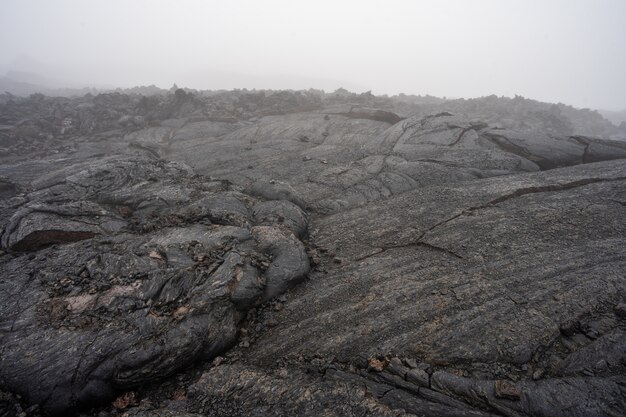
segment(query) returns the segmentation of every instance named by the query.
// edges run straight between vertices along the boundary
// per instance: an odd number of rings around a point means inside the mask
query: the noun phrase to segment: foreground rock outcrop
[[[605,125],[582,111],[556,109],[518,99],[426,103],[337,92],[330,95],[237,93],[202,96],[180,90],[164,97],[109,96],[74,99],[6,99],[1,139],[8,144],[0,165],[0,410],[6,415],[99,415],[154,416],[386,415],[453,416],[617,416],[626,408],[626,144],[587,134]],[[86,123],[62,132],[44,120],[66,120],[65,111]]]
[[[237,340],[238,326],[248,310],[281,293],[307,275],[310,265],[298,236],[306,233],[307,216],[290,202],[258,201],[225,182],[196,177],[187,166],[142,158],[111,158],[90,161],[44,175],[27,194],[4,202],[2,248],[11,252],[2,258],[2,357],[0,361],[2,384],[51,413],[60,413],[109,398],[118,390],[168,376],[193,361],[213,357],[231,347]]]

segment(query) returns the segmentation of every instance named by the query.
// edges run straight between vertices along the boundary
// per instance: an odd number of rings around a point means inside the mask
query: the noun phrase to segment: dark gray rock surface
[[[165,377],[200,358],[212,358],[235,344],[239,325],[247,310],[280,293],[306,276],[310,266],[303,246],[284,223],[298,226],[297,233],[304,234],[308,225],[299,208],[285,201],[273,206],[258,202],[224,182],[212,182],[194,175],[187,166],[142,158],[108,157],[48,173],[32,184],[32,191],[4,203],[2,249],[10,251],[2,257],[2,355],[0,362],[2,385],[55,414],[110,398],[115,391]],[[253,208],[265,204],[261,225],[255,226]],[[280,212],[282,221],[271,217]]]
[[[65,415],[83,410],[83,415],[170,416],[378,415],[459,416],[620,416],[626,408],[626,249],[626,146],[593,113],[516,98],[440,101],[406,96],[390,98],[344,92],[228,92],[196,94],[180,90],[168,95],[150,97],[116,94],[67,99],[1,97],[0,181],[0,415]]]

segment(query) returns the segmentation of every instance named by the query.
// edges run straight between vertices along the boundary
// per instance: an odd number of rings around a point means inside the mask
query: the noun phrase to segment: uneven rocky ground
[[[626,406],[626,145],[616,128],[595,113],[518,98],[443,101],[427,98],[356,95],[345,92],[225,92],[201,95],[179,90],[169,95],[148,97],[118,94],[65,98],[1,96],[0,104],[0,299],[0,415],[251,416],[295,415],[540,416],[622,416]]]

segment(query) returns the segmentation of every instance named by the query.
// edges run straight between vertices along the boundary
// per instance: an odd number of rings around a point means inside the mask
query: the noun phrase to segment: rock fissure
[[[583,152],[581,156],[581,163],[586,163],[590,162],[588,154],[591,143],[583,138],[578,136],[572,136],[571,138],[575,140],[577,142],[584,146]]]
[[[473,127],[465,127],[467,128],[463,128],[462,130],[454,141],[447,146],[450,146],[451,147],[456,145],[462,140],[466,133],[473,130]]]
[[[553,184],[549,185],[523,188],[518,189],[513,192],[496,198],[484,204],[467,208],[455,215],[439,222],[430,227],[417,238],[419,242],[426,234],[443,225],[451,222],[458,218],[476,211],[495,206],[506,201],[532,194],[565,191],[592,184],[619,181],[625,181],[626,177],[617,177],[615,178],[591,178],[579,180],[573,182],[561,184]]]

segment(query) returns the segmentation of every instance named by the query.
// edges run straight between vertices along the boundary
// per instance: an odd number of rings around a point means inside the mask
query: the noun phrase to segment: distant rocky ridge
[[[48,142],[78,134],[86,135],[117,129],[134,129],[147,126],[159,125],[168,119],[184,119],[184,122],[208,120],[225,122],[250,121],[263,116],[319,109],[327,105],[346,103],[394,112],[400,116],[437,114],[447,108],[471,120],[479,120],[495,127],[557,135],[578,135],[620,139],[626,138],[626,131],[616,127],[600,117],[598,113],[562,105],[551,105],[520,98],[509,99],[492,96],[481,99],[442,101],[427,97],[401,96],[389,98],[341,91],[329,94],[316,90],[292,92],[288,91],[246,91],[220,92],[196,94],[179,89],[175,93],[158,96],[145,96],[134,94],[111,93],[71,98],[52,98],[37,94],[24,98],[6,94],[0,95],[0,147],[3,152],[16,153],[12,147],[27,146],[38,137],[45,137]]]
[[[623,129],[626,124],[626,110],[616,111],[599,110],[599,113],[605,118],[613,123],[614,125],[619,126]]]
[[[34,415],[221,416],[319,415],[532,416],[616,416],[626,410],[626,280],[626,143],[620,130],[594,112],[515,97],[454,100],[409,96],[383,97],[340,90],[195,92],[180,89],[157,95],[110,93],[70,98],[0,95],[0,416]]]

